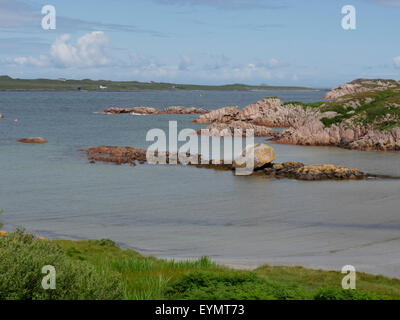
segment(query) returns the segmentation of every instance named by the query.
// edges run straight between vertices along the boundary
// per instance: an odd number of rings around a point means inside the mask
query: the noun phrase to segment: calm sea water
[[[162,115],[156,116],[102,115],[94,113],[110,106],[132,106],[139,105],[161,107],[173,105],[194,106],[212,109],[227,105],[238,105],[242,107],[265,96],[277,96],[284,100],[317,101],[324,95],[324,91],[186,92],[95,93],[91,92],[0,92],[0,112],[6,117],[0,120],[0,207],[5,212],[0,218],[6,230],[13,230],[19,225],[48,238],[111,238],[124,246],[134,248],[145,254],[152,254],[163,257],[188,258],[206,255],[218,261],[241,267],[252,267],[263,263],[295,265],[339,270],[343,265],[352,264],[359,270],[400,277],[400,182],[395,180],[337,181],[308,182],[262,177],[235,177],[231,172],[217,171],[180,166],[120,166],[98,163],[92,166],[78,149],[101,145],[126,145],[146,148],[145,133],[152,128],[168,129],[168,120],[178,120],[179,128],[201,128],[191,122],[196,115]],[[400,153],[359,152],[327,147],[310,147],[274,145],[279,161],[294,160],[312,164],[325,163],[355,167],[368,172],[383,174],[400,175]],[[30,136],[43,136],[50,142],[44,145],[19,144],[16,139]]]

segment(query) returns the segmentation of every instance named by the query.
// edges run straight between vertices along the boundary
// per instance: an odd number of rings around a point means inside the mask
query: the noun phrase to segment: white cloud
[[[108,46],[108,39],[103,31],[94,31],[79,38],[75,44],[70,43],[70,34],[65,34],[56,39],[51,46],[49,55],[41,55],[37,58],[29,56],[25,56],[5,59],[5,63],[12,64],[41,67],[48,66],[53,66],[63,68],[71,67],[76,68],[110,66],[112,65],[112,61],[108,54],[109,47]]]
[[[63,67],[82,67],[105,66],[112,63],[107,54],[108,48],[108,39],[103,31],[93,31],[93,32],[86,34],[77,40],[76,46],[70,43],[70,35],[64,34],[53,43],[50,50],[50,54],[56,65]]]
[[[6,59],[8,60],[8,62],[20,65],[29,65],[37,67],[44,67],[49,65],[49,60],[47,56],[41,55],[40,54],[39,58],[29,57],[18,57],[10,59]]]
[[[31,71],[40,72],[38,68],[43,67],[52,68],[52,75],[61,74],[55,70],[62,68],[67,68],[69,74],[80,74],[84,77],[98,77],[111,74],[118,74],[119,78],[135,79],[141,81],[151,81],[191,82],[195,80],[205,83],[254,82],[264,82],[271,79],[291,79],[292,74],[278,72],[283,64],[279,59],[274,58],[257,61],[234,61],[223,55],[200,53],[192,55],[154,57],[150,55],[131,52],[124,60],[115,59],[116,52],[112,53],[107,36],[101,31],[95,31],[86,34],[74,41],[68,33],[57,38],[50,46],[48,54],[37,57],[25,56],[4,59],[7,65],[32,66]]]
[[[195,77],[198,82],[206,83],[213,82],[222,82],[227,83],[232,82],[265,81],[275,77],[279,73],[272,73],[269,67],[265,64],[262,65],[251,61],[245,62],[231,61],[231,59],[223,55],[200,53],[194,56],[182,55],[178,57],[173,57],[165,58],[164,63],[157,59],[151,56],[143,55],[134,52],[130,54],[131,63],[129,68],[131,76],[144,81],[154,80],[155,81],[180,82],[192,82]],[[273,60],[269,63],[273,65],[279,65],[278,60]]]
[[[400,56],[398,56],[394,58],[393,59],[395,66],[400,68]]]

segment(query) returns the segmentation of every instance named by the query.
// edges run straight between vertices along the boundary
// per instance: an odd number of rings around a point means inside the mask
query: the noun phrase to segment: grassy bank
[[[353,118],[353,122],[361,124],[365,126],[369,124],[374,124],[374,127],[381,130],[389,130],[400,125],[400,91],[396,91],[392,89],[388,89],[386,90],[377,92],[373,91],[360,93],[348,96],[343,96],[340,101],[332,101],[327,103],[321,108],[321,112],[333,111],[338,114],[332,118],[324,118],[320,120],[326,125],[324,126],[329,127],[333,124],[339,123],[347,119]]]
[[[132,250],[124,250],[106,241],[56,241],[72,259],[85,260],[99,269],[119,273],[124,280],[125,288],[125,298],[133,299],[277,299],[350,298],[400,298],[400,280],[391,279],[381,276],[358,274],[358,290],[352,291],[345,291],[340,289],[343,276],[340,272],[315,270],[298,267],[281,267],[263,266],[253,271],[236,270],[215,264],[206,258],[190,262],[177,262],[143,256]]]
[[[347,299],[400,299],[400,280],[360,273],[357,274],[357,290],[341,290],[342,273],[331,271],[313,270],[300,267],[281,267],[263,266],[253,271],[236,270],[215,264],[205,257],[195,261],[176,262],[144,256],[132,250],[124,250],[115,245],[113,241],[107,239],[80,241],[39,239],[20,230],[14,233],[0,236],[0,299]],[[53,265],[57,273],[57,290],[42,290],[41,283],[43,276],[40,269],[46,265]]]
[[[211,90],[228,91],[271,90],[313,90],[305,87],[283,86],[270,86],[264,85],[258,86],[254,86],[242,84],[233,84],[216,86],[208,85],[177,84],[171,83],[146,82],[130,81],[90,80],[92,79],[74,80],[70,80],[64,79],[60,80],[48,79],[16,79],[6,76],[0,76],[0,91],[14,90],[37,91],[76,91],[80,90],[91,91],[132,91],[155,90]],[[99,87],[103,85],[103,90]]]
[[[108,239],[80,241],[38,239],[20,230],[11,234],[0,236],[0,299],[400,299],[400,280],[379,276],[357,273],[357,290],[341,290],[342,273],[331,271],[313,270],[300,267],[281,267],[263,266],[253,271],[236,270],[215,264],[205,257],[195,261],[176,262],[144,256],[132,250],[123,250]],[[57,290],[42,290],[41,285],[42,275],[41,268],[45,265],[54,265],[57,273]]]

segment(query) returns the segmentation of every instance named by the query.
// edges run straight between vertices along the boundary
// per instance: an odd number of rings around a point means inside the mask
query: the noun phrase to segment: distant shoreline
[[[96,80],[87,79],[79,80],[55,79],[15,79],[8,76],[0,76],[0,91],[50,91],[48,92],[59,91],[75,92],[84,91],[107,92],[129,92],[152,91],[242,91],[286,90],[305,91],[325,90],[298,86],[278,86],[237,84],[217,85],[205,85],[183,84],[152,82],[124,81]]]
[[[195,89],[181,89],[177,90],[169,89],[152,89],[130,90],[72,90],[50,89],[4,89],[0,88],[0,92],[90,92],[107,93],[130,92],[145,92],[164,91],[169,92],[173,91],[178,92],[186,91],[190,92],[203,91],[224,91],[228,92],[237,91],[254,92],[271,91],[275,90],[280,91],[328,91],[328,89],[285,89],[275,88],[255,90],[237,89],[233,90],[227,90],[223,89],[219,90],[217,89],[211,90],[203,89],[205,90]]]

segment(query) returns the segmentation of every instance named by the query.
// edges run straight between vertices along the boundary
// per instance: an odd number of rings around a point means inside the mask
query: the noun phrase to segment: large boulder
[[[250,145],[244,148],[240,154],[234,159],[233,167],[238,168],[246,168],[246,160],[254,153],[254,165],[253,169],[258,169],[273,161],[275,158],[275,152],[272,147],[265,144],[253,144],[255,145]]]

